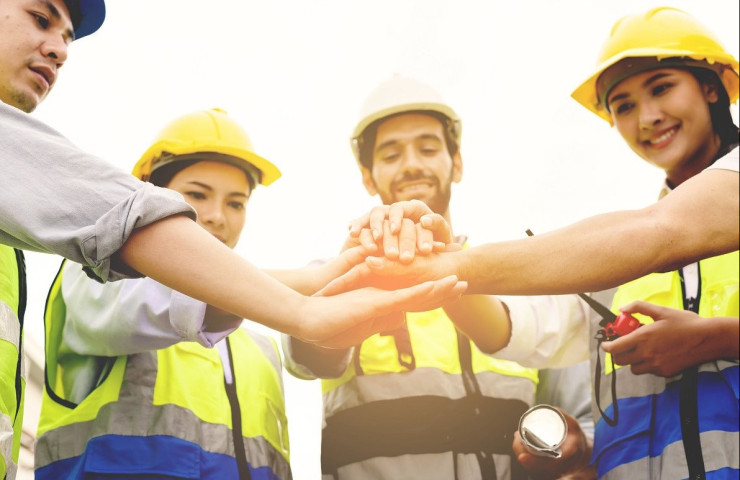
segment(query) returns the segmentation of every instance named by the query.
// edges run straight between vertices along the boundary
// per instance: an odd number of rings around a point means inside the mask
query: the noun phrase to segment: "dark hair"
[[[358,143],[359,160],[362,166],[372,170],[373,154],[379,125],[387,120],[401,115],[417,113],[430,116],[436,119],[442,124],[444,139],[450,156],[456,155],[460,149],[456,139],[454,123],[445,115],[435,111],[421,110],[417,111],[406,111],[387,116],[377,120],[370,124],[361,134]]]
[[[159,187],[166,187],[178,172],[200,161],[199,159],[194,159],[190,160],[186,160],[170,162],[152,171],[147,181]]]
[[[728,94],[724,86],[716,72],[712,70],[704,68],[694,68],[690,67],[688,70],[698,81],[701,85],[713,85],[718,93],[718,101],[709,104],[710,117],[713,129],[720,138],[721,143],[720,150],[723,154],[730,150],[733,146],[738,144],[738,126],[735,125],[730,110],[730,102]]]

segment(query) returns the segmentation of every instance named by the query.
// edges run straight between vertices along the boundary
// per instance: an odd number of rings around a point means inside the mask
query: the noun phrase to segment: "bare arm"
[[[347,292],[333,297],[306,297],[289,288],[240,257],[192,221],[182,216],[175,216],[159,221],[135,231],[120,251],[120,259],[133,269],[187,295],[234,314],[313,343],[320,343],[330,346],[351,346],[375,332],[394,327],[377,320],[390,313],[401,310],[424,311],[457,297],[464,291],[466,285],[455,278],[415,286],[409,289],[388,291],[373,288]]]
[[[505,305],[497,297],[486,295],[464,295],[459,299],[444,306],[445,312],[457,327],[461,331],[476,344],[483,353],[494,353],[507,345],[511,334],[511,322]]]
[[[406,265],[381,257],[369,257],[365,263],[329,285],[327,292],[359,282],[372,283],[368,277],[392,278],[396,287],[453,274],[469,283],[468,293],[503,294],[557,294],[604,290],[653,272],[668,271],[701,259],[737,250],[740,243],[738,220],[740,213],[739,177],[736,171],[712,169],[692,177],[660,201],[644,209],[616,212],[595,216],[552,232],[514,241],[488,244],[456,252],[416,256],[411,264]]]
[[[739,245],[738,222],[739,210],[738,173],[725,170],[707,170],[687,181],[659,202],[641,210],[617,212],[596,216],[547,234],[521,240],[488,245],[450,254],[458,257],[457,269],[461,278],[470,281],[469,292],[542,294],[547,293],[568,293],[606,289],[655,271],[668,271],[700,259],[737,250]]]

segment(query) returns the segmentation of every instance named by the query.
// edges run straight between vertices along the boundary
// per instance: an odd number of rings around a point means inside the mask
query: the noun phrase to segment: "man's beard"
[[[409,198],[405,200],[412,199],[412,198],[424,201],[433,212],[443,216],[448,210],[451,197],[451,177],[443,188],[437,176],[427,174],[423,172],[419,172],[415,174],[404,173],[401,177],[391,182],[390,189],[391,193],[396,190],[396,186],[400,183],[424,180],[431,182],[436,192],[431,198],[426,199],[414,197]],[[388,196],[380,193],[381,201],[386,205],[400,201],[393,192]]]

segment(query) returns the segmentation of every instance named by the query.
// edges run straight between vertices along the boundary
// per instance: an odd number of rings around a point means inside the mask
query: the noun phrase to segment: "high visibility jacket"
[[[65,399],[64,368],[82,357],[59,349],[65,318],[65,306],[61,293],[61,273],[51,288],[46,309],[46,377],[35,457],[37,480],[54,479],[101,479],[116,475],[130,475],[138,479],[213,479],[290,480],[288,432],[282,387],[281,362],[275,342],[267,337],[239,328],[211,350],[193,342],[182,342],[161,350],[111,358],[99,358],[105,366],[97,387],[78,405]]]
[[[611,427],[595,409],[596,422],[593,459],[596,463],[599,479],[657,479],[664,480],[683,479],[688,477],[687,461],[682,438],[681,416],[679,409],[681,374],[668,378],[649,374],[633,375],[628,367],[612,369],[612,364],[608,357],[601,360],[600,389],[599,402],[607,417],[614,420],[614,407],[612,403],[611,376],[616,374],[616,396],[618,404],[617,424]],[[738,359],[724,359],[702,364],[698,370],[698,423],[704,464],[708,479],[738,478],[740,439],[739,431],[739,374]],[[703,260],[699,264],[700,285],[698,314],[704,317],[725,316],[738,317],[738,251],[732,253]],[[641,300],[677,309],[684,309],[684,295],[680,273],[675,272],[652,274],[621,286],[615,295],[612,305],[614,310],[635,300]],[[605,355],[592,345],[592,366],[596,360],[595,355]],[[636,315],[644,324],[653,321],[648,317]]]
[[[480,352],[473,342],[459,332],[442,308],[427,312],[406,314],[405,326],[397,331],[371,337],[355,348],[352,361],[341,377],[322,381],[325,422],[322,435],[322,471],[326,479],[457,479],[523,478],[518,462],[512,460],[512,437],[517,428],[519,417],[534,401],[539,372],[509,361],[496,359]]]
[[[25,270],[22,252],[0,244],[0,478],[11,480],[15,478],[20,447],[20,441],[23,418],[23,398],[25,383],[22,349],[22,336],[23,318],[26,302]]]

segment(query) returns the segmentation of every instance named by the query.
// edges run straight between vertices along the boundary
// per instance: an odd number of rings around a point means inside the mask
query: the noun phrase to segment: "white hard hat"
[[[353,151],[358,162],[360,162],[360,150],[363,134],[370,125],[379,120],[400,113],[416,111],[438,113],[449,119],[453,137],[459,146],[462,130],[461,120],[452,108],[446,104],[439,93],[428,85],[415,79],[397,74],[395,74],[389,80],[382,83],[374,90],[369,95],[361,108],[360,119],[354,130],[350,140]]]

